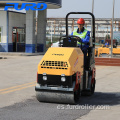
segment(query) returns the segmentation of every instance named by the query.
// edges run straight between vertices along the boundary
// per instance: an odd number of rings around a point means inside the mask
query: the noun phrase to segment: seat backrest
[[[93,47],[89,47],[88,50],[88,56],[85,58],[87,58],[87,62],[85,63],[88,63],[84,66],[86,70],[89,70],[89,68],[95,61],[94,57],[95,57],[94,53],[95,55],[95,49]]]

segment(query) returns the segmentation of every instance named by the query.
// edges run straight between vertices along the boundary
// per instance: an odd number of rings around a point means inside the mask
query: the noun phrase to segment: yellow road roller
[[[95,88],[95,82],[96,84],[95,75],[96,71],[95,66],[95,19],[93,14],[89,12],[71,12],[67,14],[66,19],[66,36],[62,36],[59,41],[59,47],[53,47],[49,48],[38,65],[37,78],[37,83],[35,87],[37,100],[41,102],[51,102],[60,103],[75,104],[79,102],[79,99],[81,95],[90,95],[94,94]],[[81,49],[77,45],[78,37],[74,36],[69,36],[68,33],[68,16],[71,14],[88,14],[92,16],[92,29],[93,29],[91,34],[92,38],[92,41],[90,41],[88,51],[87,59],[87,63],[85,65],[84,62],[84,55]],[[63,42],[61,44],[61,40],[62,38]],[[81,48],[82,46],[82,40],[81,42]],[[71,42],[68,41],[71,40]]]

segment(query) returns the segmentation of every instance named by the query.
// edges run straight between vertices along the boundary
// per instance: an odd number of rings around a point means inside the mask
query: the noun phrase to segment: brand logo
[[[63,54],[53,54],[51,55],[63,56],[65,55]]]
[[[47,4],[45,3],[37,3],[39,4],[33,3],[22,3],[21,8],[19,4],[20,3],[6,3],[7,6],[5,6],[4,10],[7,11],[9,7],[10,8],[14,8],[16,10],[24,10],[22,9],[29,10],[35,10],[33,11],[37,10],[41,11],[46,9],[47,8]],[[8,6],[9,5],[11,6]]]

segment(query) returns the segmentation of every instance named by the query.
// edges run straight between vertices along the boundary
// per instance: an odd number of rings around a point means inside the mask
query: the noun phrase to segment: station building
[[[17,12],[11,11],[7,11],[1,10],[0,13],[0,52],[22,52],[31,53],[35,53],[35,51],[40,52],[45,52],[46,50],[46,25],[47,21],[46,19],[47,13],[47,9],[52,9],[56,9],[61,7],[61,0],[35,0],[32,2],[36,3],[43,2],[47,4],[47,8],[46,10],[40,11],[38,11],[37,26],[37,39],[35,36],[36,15],[36,11],[29,10],[24,13]],[[0,0],[0,7],[3,8],[6,4],[7,3],[12,2],[10,3],[15,3],[15,2],[20,4],[29,2],[30,4],[29,0],[24,0],[10,1],[6,1]]]

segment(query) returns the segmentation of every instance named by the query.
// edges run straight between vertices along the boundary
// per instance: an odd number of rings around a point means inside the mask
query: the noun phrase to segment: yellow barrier
[[[120,54],[120,48],[113,48],[113,49],[112,53],[115,54]]]
[[[105,54],[109,54],[109,48],[105,48],[101,47],[102,48],[98,48],[98,58],[99,56],[99,55],[105,53]]]

